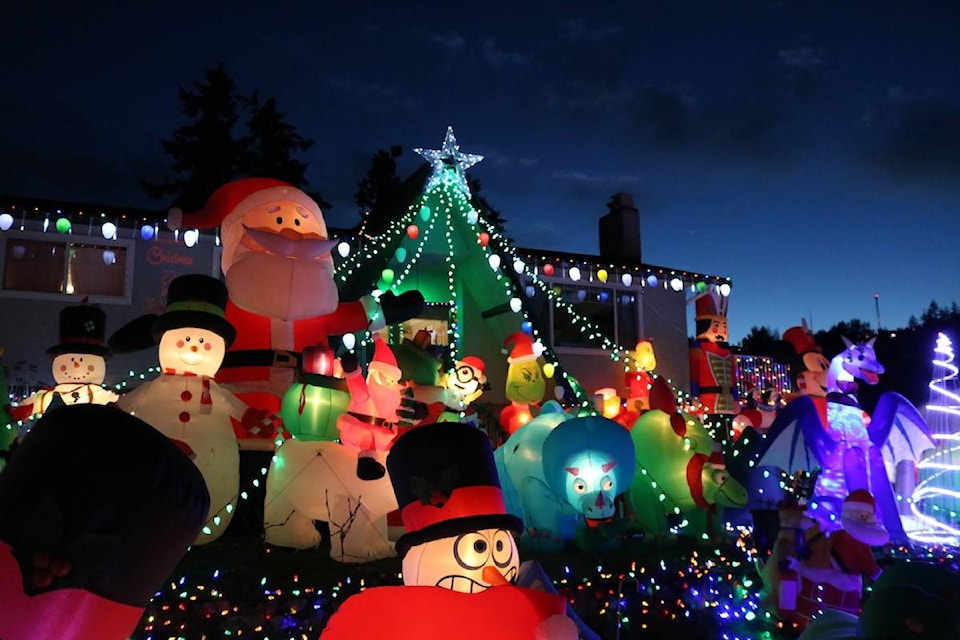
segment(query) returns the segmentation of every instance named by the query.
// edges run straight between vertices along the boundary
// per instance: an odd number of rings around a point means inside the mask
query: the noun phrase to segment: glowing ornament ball
[[[0,214],[0,231],[7,231],[12,227],[14,220],[12,215],[8,213]]]
[[[489,234],[486,232],[480,232],[478,235],[479,243],[484,247],[488,246],[490,238]]]
[[[415,241],[419,235],[419,227],[415,224],[411,224],[407,227],[406,232],[409,238]]]
[[[64,217],[61,217],[56,220],[55,227],[58,233],[65,234],[70,232],[72,226],[70,220]]]
[[[547,277],[553,276],[555,272],[555,268],[553,264],[548,263],[543,266],[543,272]]]

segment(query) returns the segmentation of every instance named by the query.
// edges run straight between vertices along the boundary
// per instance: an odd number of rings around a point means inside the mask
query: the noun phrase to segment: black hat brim
[[[156,314],[147,314],[130,321],[117,330],[109,337],[108,344],[115,353],[131,353],[157,347],[153,337],[153,326],[158,317]]]
[[[504,513],[469,516],[441,521],[418,530],[404,534],[396,541],[396,550],[401,559],[414,546],[440,539],[452,537],[471,532],[486,529],[501,529],[510,530],[519,534],[525,529],[521,519],[511,514]]]
[[[46,353],[51,357],[55,357],[62,354],[73,353],[97,355],[103,357],[105,360],[110,358],[113,354],[110,348],[104,345],[94,345],[87,343],[72,343],[68,341],[59,344],[49,348]]]
[[[236,330],[232,324],[224,318],[208,312],[191,310],[169,311],[156,318],[153,325],[153,339],[159,343],[161,336],[168,330],[188,327],[206,329],[214,332],[223,338],[228,349],[236,339]]]

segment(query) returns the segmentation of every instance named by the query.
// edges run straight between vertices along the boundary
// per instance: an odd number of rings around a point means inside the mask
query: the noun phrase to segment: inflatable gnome
[[[133,634],[150,600],[175,569],[205,520],[210,503],[201,475],[187,457],[166,438],[139,419],[107,406],[85,404],[58,408],[44,413],[0,474],[0,614],[0,638],[7,640],[124,640]]]
[[[144,383],[119,398],[116,405],[147,422],[176,443],[191,457],[206,481],[211,503],[209,518],[196,544],[211,542],[219,537],[231,521],[239,490],[239,452],[234,430],[236,424],[249,428],[261,421],[262,413],[248,406],[213,379],[223,359],[225,350],[234,340],[235,330],[223,315],[228,293],[222,282],[210,276],[194,274],[176,277],[169,285],[166,310],[163,314],[142,316],[111,335],[111,344],[120,351],[145,342],[144,330],[149,327],[154,341],[158,344],[159,358],[162,374],[155,379]]]
[[[737,382],[736,362],[727,342],[728,337],[726,312],[729,298],[722,296],[717,290],[711,290],[696,298],[695,305],[696,339],[689,352],[690,362],[691,394],[698,397],[706,414],[735,414],[738,406],[736,394]]]
[[[330,336],[368,329],[372,330],[416,316],[423,308],[423,296],[415,290],[398,295],[386,291],[378,300],[371,297],[341,303],[333,277],[334,262],[329,252],[336,242],[329,238],[322,210],[306,193],[284,182],[266,178],[247,178],[230,182],[215,191],[201,210],[187,214],[172,208],[167,219],[170,228],[219,228],[223,248],[221,265],[230,295],[225,317],[237,329],[237,339],[229,349],[217,379],[247,403],[269,414],[279,413],[282,396],[295,381],[302,350],[309,345],[327,345]],[[272,450],[275,432],[268,428],[255,433],[237,432],[243,447]]]
[[[576,625],[567,616],[564,597],[514,585],[521,563],[513,534],[522,530],[522,522],[506,512],[488,437],[478,430],[460,423],[436,423],[415,428],[398,438],[386,460],[406,532],[396,543],[402,561],[404,586],[368,588],[345,601],[329,622],[320,638],[331,640],[384,637],[396,640],[484,639],[515,640],[572,640],[578,637]]]
[[[47,354],[52,358],[52,372],[56,385],[39,391],[26,398],[11,410],[13,419],[24,421],[41,416],[51,407],[80,404],[107,404],[115,401],[118,395],[102,386],[106,371],[106,361],[112,354],[104,340],[106,319],[104,311],[97,307],[85,304],[63,308],[60,313],[60,342],[47,350]]]
[[[362,480],[375,480],[384,476],[385,469],[376,457],[376,452],[388,450],[397,436],[396,425],[398,418],[397,411],[401,402],[400,370],[392,350],[381,338],[376,337],[374,355],[368,366],[368,371],[365,379],[354,354],[346,354],[340,358],[350,395],[348,410],[338,418],[337,425],[340,432],[340,440],[343,445],[357,451],[358,459],[356,473]]]
[[[502,410],[499,417],[500,426],[510,435],[533,418],[538,411],[539,403],[543,400],[546,389],[546,385],[538,361],[538,355],[532,338],[521,330],[509,335],[503,345],[510,349],[508,357],[508,368],[505,392],[507,398],[511,403]]]

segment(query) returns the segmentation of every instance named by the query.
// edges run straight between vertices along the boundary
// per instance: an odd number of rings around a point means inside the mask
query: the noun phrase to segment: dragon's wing
[[[830,442],[821,423],[818,411],[810,397],[802,396],[793,400],[780,410],[767,435],[757,466],[773,466],[790,473],[800,470],[811,471],[821,466],[820,461],[823,450]]]
[[[894,469],[899,461],[904,460],[919,461],[923,452],[936,446],[926,421],[915,406],[903,396],[895,392],[885,392],[879,398],[868,427],[869,435],[872,443],[881,449],[885,464],[888,470]]]

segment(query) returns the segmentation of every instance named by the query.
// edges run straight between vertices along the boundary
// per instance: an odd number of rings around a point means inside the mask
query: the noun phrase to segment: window
[[[449,343],[449,336],[448,331],[451,321],[451,305],[447,303],[429,303],[418,317],[381,329],[378,333],[388,343],[400,344],[404,338],[412,340],[419,330],[425,330],[432,336],[432,345],[446,347]]]
[[[571,307],[578,316],[597,329],[605,336],[623,346],[633,347],[637,343],[638,329],[638,318],[636,296],[632,290],[621,290],[610,287],[582,286],[565,284],[559,286],[562,300]],[[553,343],[555,347],[575,347],[598,348],[598,341],[589,339],[589,332],[582,331],[583,325],[582,321],[575,322],[574,318],[562,308],[553,309]]]
[[[110,243],[93,241],[89,238],[53,237],[49,234],[24,233],[3,236],[3,266],[2,289],[4,295],[48,298],[58,298],[64,295],[97,298],[101,300],[129,301],[132,260],[132,243],[120,242]]]

